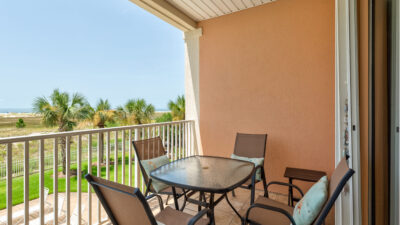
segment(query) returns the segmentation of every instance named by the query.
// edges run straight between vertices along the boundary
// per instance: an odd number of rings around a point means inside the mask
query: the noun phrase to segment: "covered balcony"
[[[268,134],[264,165],[267,182],[272,181],[288,182],[285,171],[289,167],[323,172],[330,176],[341,159],[348,156],[348,165],[356,172],[346,185],[327,218],[324,224],[369,224],[371,203],[368,166],[369,146],[368,76],[368,3],[363,1],[327,0],[200,0],[130,0],[135,4],[182,31],[185,42],[185,78],[186,120],[167,123],[160,123],[19,137],[1,138],[0,143],[7,151],[7,164],[4,175],[0,173],[6,179],[1,198],[6,208],[0,212],[0,223],[13,224],[44,224],[107,224],[111,223],[100,202],[83,177],[87,173],[129,186],[137,187],[144,193],[147,189],[131,142],[159,136],[171,161],[195,155],[216,156],[230,158],[234,148],[237,133]],[[215,224],[241,224],[237,216],[223,200],[215,209]],[[250,204],[250,191],[238,189],[235,197],[229,197],[237,210],[249,208]],[[386,221],[387,198],[378,194],[374,200],[383,206],[372,209],[377,221]],[[288,188],[271,187],[268,197],[288,205]],[[23,146],[25,159],[19,167],[13,166],[12,151],[18,145]],[[60,141],[65,141],[66,163],[66,175],[59,174]],[[33,147],[39,150],[38,162],[29,162],[29,152]],[[292,181],[307,193],[313,182],[298,181]],[[375,181],[379,190],[385,190],[388,181],[382,176]],[[197,206],[188,202],[184,212],[195,215]],[[155,215],[160,210],[157,200],[148,202]],[[256,196],[263,195],[263,186],[259,183],[256,187]],[[173,201],[163,196],[163,203],[173,206]],[[23,195],[23,202],[14,201],[17,195]],[[23,183],[23,189],[16,189],[17,183]],[[383,93],[388,90],[383,87],[376,92]],[[104,162],[98,160],[104,150]],[[51,155],[45,155],[46,148],[51,150]],[[378,122],[377,126],[384,130],[385,126]],[[377,107],[377,113],[385,114]],[[199,197],[197,192],[193,197]]]

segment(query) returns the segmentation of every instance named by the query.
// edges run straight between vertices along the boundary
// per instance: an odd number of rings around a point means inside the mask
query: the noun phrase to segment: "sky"
[[[84,95],[92,105],[96,104],[99,98],[109,99],[113,108],[123,104],[130,98],[143,98],[157,109],[166,109],[168,101],[184,93],[184,44],[182,32],[127,0],[0,0],[0,108],[31,108],[34,97],[49,96],[55,88],[72,93],[78,92]]]

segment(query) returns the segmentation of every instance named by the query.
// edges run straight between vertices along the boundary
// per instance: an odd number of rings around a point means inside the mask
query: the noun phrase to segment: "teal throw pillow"
[[[293,218],[297,225],[310,225],[316,218],[318,216],[328,197],[328,180],[326,176],[323,176],[318,182],[314,184],[299,202],[295,206],[293,214]]]
[[[250,158],[246,157],[238,156],[234,154],[232,154],[231,157],[232,159],[236,159],[250,162],[254,163],[256,167],[260,165],[262,166],[264,163],[264,158]],[[261,180],[261,169],[258,169],[256,172],[256,180],[259,181]]]
[[[148,175],[149,177],[151,172],[159,167],[169,163],[170,162],[168,156],[166,155],[164,155],[159,157],[147,160],[142,160],[141,163],[147,175]],[[159,192],[160,191],[168,187],[168,185],[162,182],[152,179],[152,185],[155,191]]]

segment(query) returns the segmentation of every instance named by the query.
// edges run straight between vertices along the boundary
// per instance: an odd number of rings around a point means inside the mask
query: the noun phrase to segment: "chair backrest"
[[[264,158],[265,156],[266,148],[267,134],[251,134],[237,133],[236,138],[234,149],[234,154],[238,156],[246,157],[251,158]]]
[[[91,185],[102,204],[113,225],[130,225],[134,224],[147,225],[158,225],[145,198],[142,194],[139,189],[120,184],[87,174],[85,177]]]
[[[326,217],[333,206],[340,193],[341,193],[345,186],[347,182],[352,176],[355,172],[354,170],[349,168],[348,166],[346,157],[344,157],[339,163],[332,174],[331,177],[329,185],[329,197],[316,220],[315,219],[314,225],[321,225],[323,224]]]
[[[134,141],[132,141],[136,155],[138,158],[139,163],[140,167],[142,173],[146,184],[148,183],[149,177],[149,176],[144,169],[142,165],[141,160],[146,160],[159,157],[167,154],[166,153],[166,152],[161,139],[159,136],[153,138]]]

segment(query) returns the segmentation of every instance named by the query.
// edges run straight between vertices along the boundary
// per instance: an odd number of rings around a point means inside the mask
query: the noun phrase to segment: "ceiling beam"
[[[197,22],[192,19],[172,5],[164,0],[130,0],[130,1],[163,20],[168,23],[172,25],[185,32],[188,31],[197,29]]]

